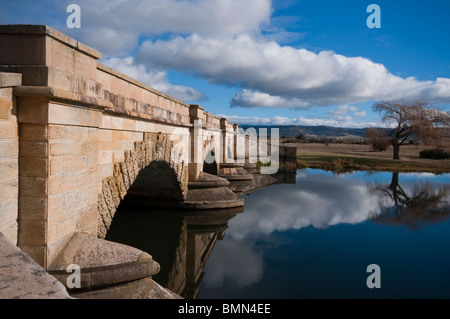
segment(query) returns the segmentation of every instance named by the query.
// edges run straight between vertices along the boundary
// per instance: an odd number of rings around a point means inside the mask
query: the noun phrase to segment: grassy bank
[[[392,160],[392,148],[382,152],[376,152],[372,151],[369,145],[353,144],[334,144],[304,143],[300,143],[295,145],[297,146],[298,168],[314,168],[337,171],[365,170],[386,171],[413,172],[450,173],[450,159],[443,160],[423,159],[419,157],[419,152],[428,147],[417,145],[406,145],[401,148],[400,155],[400,160]]]

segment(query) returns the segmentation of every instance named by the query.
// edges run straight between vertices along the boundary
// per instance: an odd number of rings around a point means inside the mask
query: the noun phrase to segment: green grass
[[[327,170],[338,171],[368,170],[383,171],[419,172],[426,172],[441,173],[445,172],[441,168],[431,167],[425,163],[407,161],[397,160],[390,160],[374,158],[346,156],[312,155],[297,155],[298,168],[315,168]]]

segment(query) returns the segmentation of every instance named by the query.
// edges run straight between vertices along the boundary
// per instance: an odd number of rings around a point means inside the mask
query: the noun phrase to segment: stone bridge
[[[46,270],[52,270],[74,236],[81,233],[100,239],[105,238],[118,205],[127,197],[166,207],[201,210],[243,207],[244,201],[229,189],[229,180],[251,180],[257,161],[270,163],[262,168],[276,168],[272,172],[288,170],[295,173],[296,149],[281,147],[271,140],[264,146],[261,138],[246,135],[238,130],[238,126],[208,112],[200,105],[190,105],[155,90],[100,63],[101,53],[47,26],[19,25],[7,25],[0,28],[0,232]],[[256,153],[251,151],[251,143],[256,143]],[[263,157],[259,153],[263,148],[268,150]]]

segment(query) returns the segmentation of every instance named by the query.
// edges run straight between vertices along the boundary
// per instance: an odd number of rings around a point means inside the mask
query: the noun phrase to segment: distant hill
[[[270,125],[272,126],[260,125],[238,125],[245,130],[250,127],[256,128],[257,132],[259,128],[278,128],[280,137],[293,138],[297,137],[301,132],[306,136],[315,136],[319,138],[330,137],[338,138],[343,139],[347,138],[350,139],[358,139],[363,138],[367,128],[345,128],[325,126],[297,126],[293,125],[283,126]]]

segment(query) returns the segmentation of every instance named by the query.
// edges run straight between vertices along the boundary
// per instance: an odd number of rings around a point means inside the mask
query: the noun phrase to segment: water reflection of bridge
[[[122,204],[108,233],[107,239],[129,245],[150,253],[161,266],[161,271],[152,278],[161,285],[185,298],[192,299],[197,298],[205,267],[209,257],[217,241],[223,239],[230,220],[238,214],[244,212],[244,207],[208,210],[198,210],[162,209],[142,206],[130,201]],[[239,180],[231,181],[229,187],[238,195],[248,194],[256,189],[282,183],[295,184],[295,174],[283,174],[267,175],[259,174],[255,171],[251,180]]]

